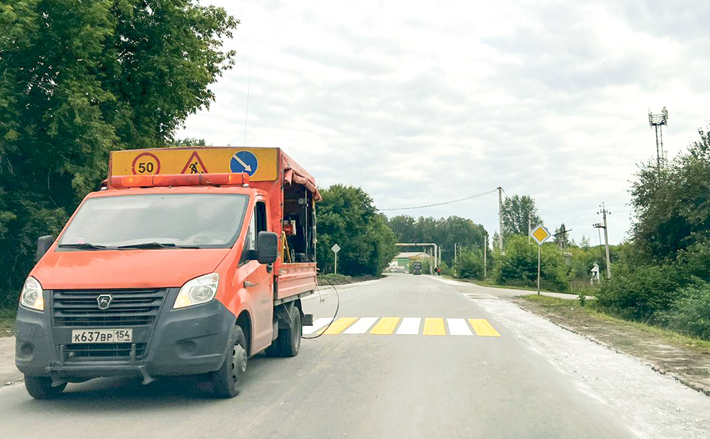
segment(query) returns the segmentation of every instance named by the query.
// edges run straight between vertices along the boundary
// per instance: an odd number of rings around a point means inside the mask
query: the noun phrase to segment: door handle
[[[260,285],[257,283],[253,283],[245,280],[243,284],[245,288],[254,287]]]

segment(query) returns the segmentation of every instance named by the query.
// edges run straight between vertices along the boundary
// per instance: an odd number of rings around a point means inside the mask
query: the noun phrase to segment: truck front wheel
[[[293,311],[292,325],[291,323],[288,328],[284,329],[282,333],[280,333],[276,341],[280,346],[281,354],[285,357],[294,357],[299,353],[302,333],[301,311],[294,306]]]
[[[25,375],[25,386],[28,393],[35,399],[52,399],[58,397],[66,387],[67,383],[64,383],[58,386],[52,386],[52,379],[48,377],[34,377]]]
[[[246,370],[247,362],[246,340],[243,331],[240,326],[235,326],[232,335],[230,343],[223,365],[218,371],[212,373],[212,381],[213,391],[216,396],[223,398],[232,398],[238,394],[237,387],[240,378]]]

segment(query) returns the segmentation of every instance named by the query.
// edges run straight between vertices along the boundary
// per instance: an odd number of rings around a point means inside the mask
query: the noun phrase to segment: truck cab
[[[218,148],[210,147],[119,151],[111,153],[110,173],[102,190],[87,195],[57,238],[43,236],[38,242],[38,261],[22,288],[17,318],[16,365],[25,375],[25,385],[31,396],[41,399],[57,396],[69,382],[79,382],[96,377],[141,376],[146,384],[158,377],[207,374],[218,397],[234,397],[250,356],[263,351],[272,356],[296,356],[300,348],[301,325],[311,317],[302,313],[301,298],[313,293],[316,286],[315,202],[320,198],[313,177],[277,148]]]

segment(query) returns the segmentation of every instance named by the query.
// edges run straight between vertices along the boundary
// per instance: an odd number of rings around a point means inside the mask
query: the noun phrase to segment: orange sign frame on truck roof
[[[132,175],[173,174],[221,173],[247,173],[252,181],[274,181],[278,179],[278,166],[279,152],[278,148],[228,147],[199,147],[195,148],[158,148],[115,151],[111,152],[109,176]]]
[[[226,174],[230,173],[247,174],[251,183],[268,182],[282,179],[284,183],[304,185],[313,194],[316,201],[321,200],[314,178],[279,148],[249,147],[191,147],[189,148],[159,148],[112,151],[110,155],[109,177],[128,176],[138,175],[143,176],[173,174]]]

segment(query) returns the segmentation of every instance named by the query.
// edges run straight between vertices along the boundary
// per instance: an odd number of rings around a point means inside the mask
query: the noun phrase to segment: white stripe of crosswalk
[[[334,319],[331,318],[319,318],[314,321],[312,326],[303,326],[302,331],[303,335],[310,335],[324,327],[328,324]]]
[[[465,320],[462,318],[446,318],[447,321],[450,335],[465,335],[472,336],[473,334]]]
[[[354,324],[343,333],[345,334],[365,334],[378,319],[377,317],[370,317],[366,318],[361,318]]]
[[[421,323],[421,318],[403,318],[403,319],[396,333],[398,335],[418,335]]]

